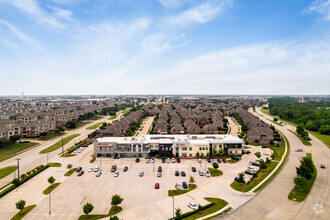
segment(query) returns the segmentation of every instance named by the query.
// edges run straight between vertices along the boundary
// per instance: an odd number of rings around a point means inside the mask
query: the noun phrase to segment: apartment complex
[[[231,154],[242,155],[243,151],[242,147],[243,141],[242,139],[229,135],[218,134],[214,135],[191,135],[188,134],[184,135],[145,135],[138,137],[105,137],[96,139],[94,145],[94,157],[112,157],[116,155],[119,157],[144,157],[148,155],[154,156],[175,157],[183,157],[181,158],[195,157],[197,153],[207,155],[207,153],[217,152],[221,151],[225,154]]]

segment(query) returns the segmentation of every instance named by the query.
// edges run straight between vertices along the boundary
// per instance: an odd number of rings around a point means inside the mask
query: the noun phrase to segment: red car
[[[192,167],[192,172],[196,172],[196,168],[194,167]]]
[[[155,183],[155,189],[159,189],[160,186],[159,183]]]
[[[78,176],[82,176],[84,173],[84,171],[80,171],[77,175]]]
[[[179,158],[177,159],[177,163],[180,163],[181,162]]]

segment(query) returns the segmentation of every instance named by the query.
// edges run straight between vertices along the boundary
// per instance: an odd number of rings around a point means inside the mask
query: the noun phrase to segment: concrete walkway
[[[197,219],[200,220],[206,219],[221,213],[222,212],[231,207],[229,206],[231,205],[226,205],[225,207],[219,210],[218,211],[206,216],[199,218]]]

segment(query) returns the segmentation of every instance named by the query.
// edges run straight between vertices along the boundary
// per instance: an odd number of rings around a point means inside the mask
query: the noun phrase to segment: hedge
[[[182,214],[180,218],[175,217],[173,218],[168,219],[170,220],[178,220],[192,215],[201,211],[202,210],[206,209],[214,205],[216,203],[211,203],[204,206],[200,206],[202,207],[200,209],[189,212]]]
[[[9,187],[1,192],[0,194],[0,198],[4,196],[21,185],[29,180],[46,169],[50,166],[48,164],[46,165],[41,165],[28,172],[30,174],[26,174],[26,176],[19,181],[19,185],[15,185],[13,184]]]
[[[62,157],[66,157],[67,156],[74,151],[82,146],[86,143],[86,140],[83,140],[79,142],[74,145],[66,150],[64,154],[63,153]]]

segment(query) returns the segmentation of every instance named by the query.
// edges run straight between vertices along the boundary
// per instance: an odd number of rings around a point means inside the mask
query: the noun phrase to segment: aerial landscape
[[[330,219],[330,0],[251,0],[92,0],[0,0],[0,171],[0,219],[57,219],[70,220],[99,219],[122,220],[139,219],[143,220],[242,219]]]

